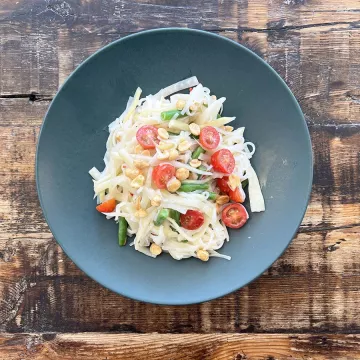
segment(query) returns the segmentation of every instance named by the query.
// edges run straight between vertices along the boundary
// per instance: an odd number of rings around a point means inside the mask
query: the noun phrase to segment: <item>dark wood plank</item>
[[[1,328],[10,331],[92,331],[98,330],[144,332],[153,331],[163,332],[264,331],[288,331],[292,329],[299,331],[359,331],[360,319],[358,315],[358,296],[359,270],[356,256],[360,227],[354,227],[359,218],[359,193],[350,189],[359,189],[359,173],[356,146],[360,140],[358,131],[351,132],[349,127],[310,127],[315,149],[315,180],[312,200],[300,233],[286,253],[265,275],[245,289],[219,300],[201,305],[173,308],[141,304],[118,296],[108,291],[86,277],[66,257],[55,244],[41,215],[36,195],[33,172],[36,137],[47,102],[30,103],[24,99],[1,99],[0,121],[3,125],[1,133],[1,178],[0,213],[3,220],[0,225],[0,280],[3,307],[0,313]],[[344,190],[344,177],[350,182]]]
[[[99,331],[142,333],[154,332],[167,333],[258,332],[356,332],[360,332],[359,295],[360,272],[356,252],[358,246],[360,227],[299,234],[284,255],[260,278],[245,288],[223,298],[199,305],[174,307],[145,304],[121,297],[102,287],[83,274],[62,252],[50,236],[43,234],[41,240],[29,235],[12,240],[0,240],[0,290],[2,306],[0,312],[0,330],[13,332],[26,331],[62,331],[66,332]]]
[[[309,334],[297,334],[285,335],[281,334],[243,335],[220,334],[200,335],[196,334],[186,335],[161,335],[157,334],[141,335],[127,335],[92,333],[82,333],[80,334],[20,334],[16,335],[4,334],[0,336],[0,359],[17,360],[24,358],[31,360],[49,359],[54,360],[78,360],[82,359],[93,360],[105,359],[110,360],[136,360],[153,359],[172,360],[176,359],[189,360],[283,360],[291,359],[296,360],[310,359],[315,360],[335,360],[360,359],[360,337],[351,335],[328,335],[316,336]]]
[[[360,270],[356,256],[359,238],[360,199],[359,160],[360,131],[358,126],[310,126],[315,156],[315,172],[313,192],[309,208],[298,235],[288,250],[270,270],[255,282],[242,290],[221,299],[200,305],[181,307],[161,307],[140,303],[117,296],[86,277],[61,251],[54,241],[42,216],[35,189],[34,174],[35,144],[42,117],[48,105],[47,101],[36,101],[32,103],[25,99],[0,99],[0,164],[0,256],[0,329],[10,331],[60,331],[69,332],[84,331],[177,332],[186,333],[190,332],[289,331],[360,331],[359,302],[359,290]]]
[[[319,331],[338,332],[360,332],[359,301],[359,282],[360,270],[356,256],[360,230],[360,182],[359,178],[360,116],[359,68],[360,30],[360,2],[353,0],[340,1],[330,0],[255,0],[184,2],[166,0],[76,1],[5,0],[0,5],[0,165],[0,315],[0,330],[20,332],[35,331],[93,331],[182,333]],[[210,30],[245,44],[267,60],[282,76],[298,98],[306,116],[313,141],[315,161],[314,185],[310,205],[298,235],[286,253],[258,280],[242,290],[221,299],[200,305],[181,307],[161,307],[140,303],[117,296],[86,277],[61,251],[54,241],[42,217],[37,198],[33,174],[36,139],[43,115],[58,87],[79,63],[102,46],[131,32],[159,26],[186,26]],[[32,344],[42,337],[18,335],[5,344]],[[336,340],[330,350],[343,349]],[[50,351],[55,346],[48,338]],[[219,358],[209,353],[206,358]],[[74,351],[67,358],[75,358]],[[260,352],[258,358],[267,358]],[[7,356],[12,350],[6,347]]]
[[[336,1],[254,0],[250,2],[243,0],[220,1],[207,0],[200,3],[160,0],[153,2],[143,0],[131,1],[59,1],[23,0],[16,2],[5,1],[0,7],[0,65],[0,96],[19,95],[29,95],[34,92],[46,97],[53,96],[70,72],[89,55],[106,44],[131,32],[157,27],[174,26],[187,26],[213,31],[240,42],[251,48],[270,63],[286,81],[299,100],[309,121],[315,124],[359,124],[360,96],[357,85],[360,81],[359,61],[360,37],[360,6],[358,0]]]

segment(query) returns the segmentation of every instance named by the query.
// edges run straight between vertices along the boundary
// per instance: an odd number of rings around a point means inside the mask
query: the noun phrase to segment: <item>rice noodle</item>
[[[219,149],[230,149],[235,159],[234,174],[238,175],[241,181],[249,179],[250,206],[253,212],[264,211],[265,207],[259,181],[250,161],[255,152],[255,144],[243,140],[244,128],[227,131],[222,126],[233,121],[235,117],[217,117],[222,111],[225,97],[218,98],[210,96],[210,89],[202,86],[194,76],[166,87],[155,94],[140,98],[142,90],[138,88],[133,97],[129,98],[124,112],[109,125],[109,132],[104,159],[105,168],[101,173],[95,166],[89,172],[93,179],[95,196],[98,204],[114,198],[117,204],[113,212],[104,213],[105,218],[117,221],[123,217],[128,222],[127,235],[136,237],[132,243],[134,249],[148,256],[157,257],[150,250],[150,245],[154,243],[177,260],[196,256],[199,249],[208,251],[210,257],[217,257],[230,260],[230,256],[224,255],[217,252],[229,238],[228,230],[221,220],[221,211],[226,205],[221,205],[219,210],[214,200],[209,200],[210,192],[220,193],[216,179],[229,175],[214,170],[211,161],[212,154]],[[191,177],[182,181],[182,185],[208,185],[208,190],[199,190],[191,192],[179,192],[171,193],[166,190],[157,189],[152,182],[154,167],[165,162],[178,169],[183,168],[189,170]],[[204,168],[193,167],[189,164],[194,150],[201,144],[190,132],[189,123],[195,123],[201,127],[214,126],[220,134],[220,143],[217,149],[209,150],[199,156]],[[185,215],[189,209],[199,211],[204,215],[204,223],[197,230],[187,230],[169,216],[160,226],[155,226],[154,221],[162,209],[168,209]],[[175,134],[170,133],[168,139],[161,139],[162,144],[157,143],[154,149],[147,150],[145,154],[138,149],[137,130],[144,125],[150,125],[165,129]],[[162,112],[176,110],[178,100],[184,101],[185,105],[181,111],[175,112],[170,121],[163,121],[161,117]],[[164,145],[169,147],[168,152],[177,149],[178,153],[174,160],[164,159]],[[143,175],[143,182],[136,187],[133,179],[138,174]],[[193,87],[192,92],[185,94],[174,93]],[[188,147],[180,152],[178,145],[184,141]],[[135,175],[130,178],[127,169],[135,171]],[[245,194],[240,186],[240,193],[245,199]],[[146,212],[139,215],[141,209]],[[136,174],[136,166],[140,167]]]

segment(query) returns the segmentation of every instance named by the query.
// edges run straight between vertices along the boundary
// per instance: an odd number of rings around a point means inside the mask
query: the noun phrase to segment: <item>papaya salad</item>
[[[129,98],[126,108],[122,115],[109,125],[109,132],[104,159],[105,167],[102,173],[94,167],[89,172],[93,179],[95,196],[98,203],[96,209],[110,219],[114,219],[118,224],[118,241],[121,246],[126,244],[127,237],[134,237],[131,243],[136,250],[152,257],[157,257],[164,251],[177,260],[194,257],[206,262],[211,257],[232,258],[217,251],[229,240],[228,228],[238,229],[245,225],[249,217],[247,210],[242,204],[247,196],[243,188],[248,187],[249,203],[252,213],[266,210],[258,178],[250,162],[255,150],[254,144],[244,140],[244,127],[235,129],[229,124],[236,118],[222,115],[225,97],[218,98],[210,93],[210,89],[201,85],[195,76],[161,89],[154,95],[141,97],[142,91],[139,87],[133,97]]]

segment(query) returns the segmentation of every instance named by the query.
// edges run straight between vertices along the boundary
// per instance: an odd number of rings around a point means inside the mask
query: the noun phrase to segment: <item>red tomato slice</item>
[[[204,217],[202,213],[200,211],[194,210],[188,210],[185,214],[181,214],[180,217],[180,222],[182,227],[189,230],[195,230],[199,228],[203,225],[204,221]]]
[[[230,200],[235,201],[233,202],[243,203],[245,200],[245,194],[243,190],[238,187],[234,190],[234,191],[230,189],[229,193]]]
[[[157,165],[153,170],[152,175],[152,179],[155,184],[157,188],[162,189],[166,188],[167,183],[171,178],[175,176],[175,169],[173,165],[166,163],[162,163],[164,164]]]
[[[222,220],[227,227],[233,228],[235,229],[240,228],[245,225],[249,217],[249,216],[244,206],[240,204],[236,203],[232,203],[224,208],[222,212]]]
[[[228,184],[228,181],[229,179],[226,175],[225,177],[217,179],[217,185],[222,193],[228,194],[231,190]]]
[[[227,149],[223,149],[216,151],[211,157],[211,164],[213,165],[213,169],[216,171],[224,173],[231,174],[233,171],[235,167],[235,160],[231,152]]]
[[[146,125],[139,128],[136,134],[136,138],[139,144],[145,149],[153,149],[155,148],[155,144],[158,140],[157,138],[158,132],[157,128],[153,126],[149,125]]]
[[[115,199],[111,199],[102,203],[95,208],[100,212],[104,212],[106,213],[111,212],[115,209],[116,205],[116,203]]]
[[[214,149],[219,145],[220,141],[220,135],[216,129],[214,127],[210,126],[205,126],[207,127],[202,128],[200,134],[199,141],[202,147],[208,150],[210,150]]]

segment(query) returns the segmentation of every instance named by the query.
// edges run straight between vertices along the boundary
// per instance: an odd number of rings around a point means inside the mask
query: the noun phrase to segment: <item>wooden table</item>
[[[360,164],[360,0],[130,0],[0,0],[0,332],[0,359],[12,360],[29,359],[109,359],[207,359],[268,359],[360,359]],[[118,296],[91,280],[70,261],[55,242],[43,218],[36,193],[34,175],[35,146],[43,116],[59,86],[77,65],[95,51],[111,41],[140,30],[168,26],[200,28],[228,37],[245,45],[261,56],[281,74],[300,102],[311,133],[315,161],[313,190],[310,205],[297,235],[288,250],[271,268],[252,284],[226,297],[199,305],[174,307],[149,305]]]

